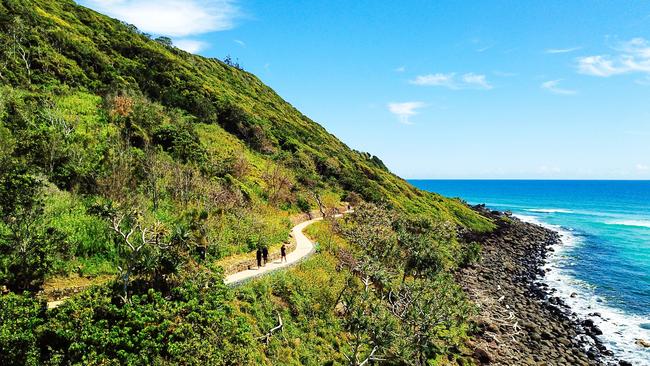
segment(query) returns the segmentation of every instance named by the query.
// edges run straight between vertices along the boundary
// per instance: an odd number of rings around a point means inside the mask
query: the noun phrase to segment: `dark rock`
[[[476,348],[473,354],[476,359],[482,364],[489,364],[491,363],[493,359],[491,355],[485,350],[481,348]]]
[[[559,235],[553,231],[534,225],[522,222],[514,217],[508,217],[506,221],[502,213],[490,211],[483,206],[476,208],[480,213],[493,219],[498,226],[496,231],[470,240],[482,243],[482,259],[473,268],[461,270],[457,276],[459,283],[471,299],[481,304],[481,320],[477,322],[478,333],[474,335],[475,345],[467,348],[476,350],[473,357],[482,364],[489,363],[508,365],[546,364],[553,365],[604,365],[603,356],[610,352],[595,336],[602,333],[592,319],[580,320],[577,316],[558,295],[545,281],[547,270],[544,266],[547,255],[555,245],[561,244]],[[515,335],[516,342],[495,342],[494,334],[500,339],[508,339],[516,322],[526,335]],[[497,327],[505,318],[509,319],[506,324]],[[514,314],[515,319],[510,318]]]
[[[595,326],[595,324],[593,320],[591,319],[586,319],[580,323],[582,324],[582,325],[590,328]]]

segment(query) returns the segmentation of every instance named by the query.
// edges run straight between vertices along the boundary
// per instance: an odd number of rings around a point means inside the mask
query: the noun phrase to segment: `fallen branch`
[[[283,327],[283,322],[281,316],[279,312],[277,312],[278,318],[278,325],[270,329],[269,332],[264,335],[265,336],[258,337],[259,340],[263,340],[268,346],[270,339],[274,332],[282,329]]]
[[[358,364],[358,366],[363,366],[372,361],[386,361],[383,358],[375,356],[375,354],[378,349],[378,348],[376,345],[372,350],[371,352],[365,360]]]

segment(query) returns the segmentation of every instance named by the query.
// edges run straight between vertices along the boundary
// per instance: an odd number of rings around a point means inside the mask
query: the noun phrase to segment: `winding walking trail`
[[[323,219],[321,216],[301,223],[293,227],[291,233],[296,242],[296,247],[292,252],[287,254],[287,262],[281,262],[281,260],[273,261],[258,269],[248,269],[229,275],[224,279],[224,283],[231,286],[239,284],[243,282],[293,265],[299,262],[313,254],[315,250],[314,243],[304,235],[303,230],[308,226]],[[342,213],[334,216],[341,217]]]
[[[234,273],[225,277],[224,283],[230,286],[236,286],[251,279],[294,265],[312,255],[315,251],[315,244],[302,232],[306,227],[324,218],[318,217],[298,224],[292,228],[291,234],[296,242],[296,246],[294,250],[287,254],[287,261],[282,263],[280,259],[269,263],[264,267],[257,269],[249,269]],[[55,308],[62,304],[67,298],[48,302],[47,305],[49,309]],[[334,217],[340,217],[344,214],[338,214]],[[345,211],[346,214],[353,211]]]

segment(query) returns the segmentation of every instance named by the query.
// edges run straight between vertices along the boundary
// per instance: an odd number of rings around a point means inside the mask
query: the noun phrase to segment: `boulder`
[[[489,364],[492,362],[493,358],[491,354],[482,348],[476,348],[474,351],[474,356],[482,365]]]

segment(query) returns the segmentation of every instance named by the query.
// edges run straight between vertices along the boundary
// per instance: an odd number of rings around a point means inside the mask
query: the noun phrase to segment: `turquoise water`
[[[459,197],[472,204],[483,203],[493,209],[508,210],[524,220],[538,223],[558,231],[562,235],[563,243],[550,257],[546,266],[549,271],[545,279],[581,318],[593,317],[604,333],[602,340],[620,357],[642,365],[650,365],[650,351],[635,344],[636,339],[650,340],[650,181],[558,181],[413,180],[409,182],[420,188],[452,197]],[[596,312],[600,313],[602,317],[589,316]]]

